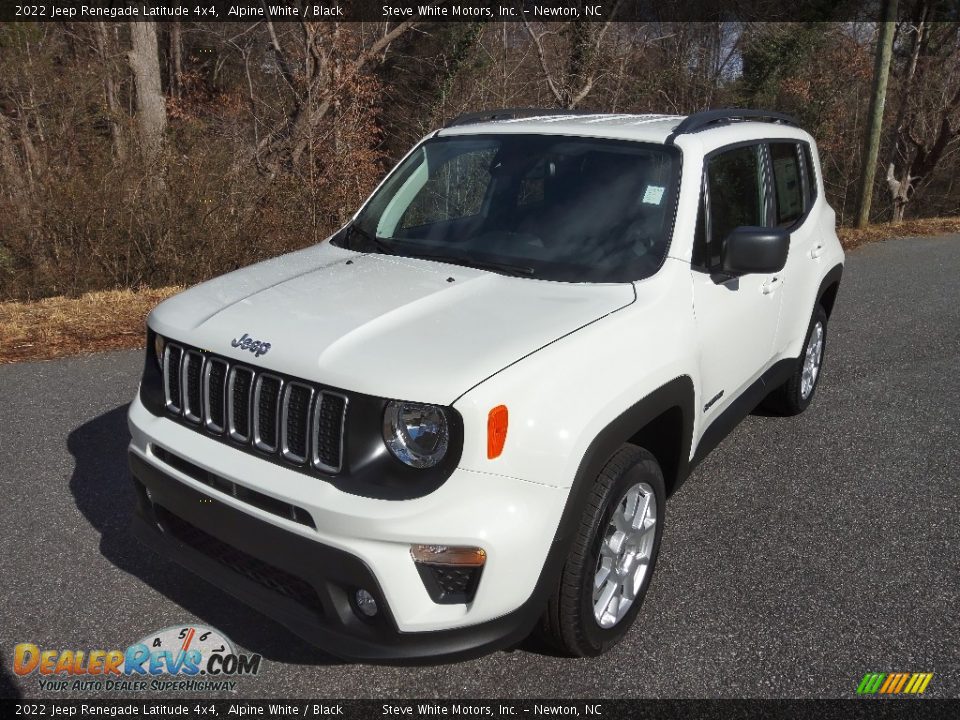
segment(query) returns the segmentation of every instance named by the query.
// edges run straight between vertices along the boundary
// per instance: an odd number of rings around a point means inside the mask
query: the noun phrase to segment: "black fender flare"
[[[820,303],[820,302],[828,288],[835,283],[839,286],[844,268],[843,263],[838,263],[825,274],[818,288],[815,303]]]
[[[675,478],[666,478],[668,486],[679,487],[689,472],[689,462],[693,431],[695,400],[695,394],[692,378],[683,374],[655,390],[627,409],[599,432],[586,450],[573,480],[565,507],[555,536],[556,542],[573,536],[584,503],[591,489],[594,480],[607,462],[618,449],[647,424],[668,410],[679,407],[682,417],[682,434],[679,459]]]
[[[531,596],[517,612],[529,630],[541,613],[551,591],[556,587],[587,498],[592,488],[594,480],[607,462],[618,449],[651,421],[672,408],[679,408],[681,413],[682,435],[676,473],[672,483],[674,489],[680,486],[690,472],[689,462],[692,439],[695,404],[695,394],[692,378],[682,375],[661,386],[627,409],[601,430],[591,442],[581,460],[574,478],[552,543],[537,583]]]

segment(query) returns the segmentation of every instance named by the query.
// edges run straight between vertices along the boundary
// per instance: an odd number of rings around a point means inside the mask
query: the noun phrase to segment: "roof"
[[[620,139],[662,144],[672,137],[683,137],[677,133],[705,134],[704,145],[712,145],[721,138],[724,144],[741,140],[779,136],[805,138],[805,134],[790,117],[769,112],[752,110],[713,110],[688,116],[655,114],[594,114],[582,113],[530,114],[514,117],[506,110],[501,118],[489,119],[499,113],[479,113],[459,119],[437,132],[441,136],[488,134],[549,134]]]
[[[548,134],[616,138],[663,143],[685,116],[648,114],[584,114],[580,115],[558,114],[515,118],[450,126],[439,131],[440,135],[525,133],[534,134]]]

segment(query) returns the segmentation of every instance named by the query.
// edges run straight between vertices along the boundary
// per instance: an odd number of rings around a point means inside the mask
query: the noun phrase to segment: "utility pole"
[[[872,193],[878,156],[893,40],[896,24],[897,0],[883,0],[883,15],[879,28],[879,35],[876,49],[873,86],[868,114],[867,135],[865,139],[860,188],[857,227],[862,228],[868,224],[872,199]]]

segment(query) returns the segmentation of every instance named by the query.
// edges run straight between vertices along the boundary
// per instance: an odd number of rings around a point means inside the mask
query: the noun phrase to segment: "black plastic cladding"
[[[472,602],[475,596],[483,570],[483,566],[475,567],[461,567],[416,563],[416,567],[427,591],[433,601],[438,604],[460,604]]]
[[[157,416],[163,416],[219,442],[281,467],[329,482],[343,492],[365,497],[393,500],[404,500],[422,497],[436,490],[450,477],[459,463],[463,445],[463,425],[461,415],[453,408],[445,407],[450,435],[447,454],[436,467],[421,469],[409,467],[393,456],[384,444],[382,437],[383,415],[388,399],[332,388],[247,363],[240,364],[256,371],[264,371],[282,379],[285,385],[290,382],[302,383],[347,396],[348,404],[344,431],[343,468],[337,475],[326,474],[307,465],[299,466],[281,458],[280,453],[266,453],[252,447],[252,439],[242,442],[211,430],[165,411],[164,402],[163,379],[152,349],[156,333],[148,328],[147,349],[140,392],[141,401],[148,411]],[[187,350],[196,349],[173,339],[169,339]],[[199,351],[206,355],[222,357],[205,351]]]

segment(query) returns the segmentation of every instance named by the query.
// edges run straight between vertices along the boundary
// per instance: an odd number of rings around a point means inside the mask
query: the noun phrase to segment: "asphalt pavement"
[[[796,419],[752,415],[705,461],[668,505],[660,563],[638,621],[625,641],[603,658],[576,660],[555,657],[528,646],[453,665],[412,668],[344,664],[325,655],[259,614],[140,546],[127,531],[133,498],[126,467],[126,406],[135,393],[143,355],[137,350],[0,368],[0,696],[44,697],[35,674],[21,680],[11,671],[14,644],[30,641],[49,649],[121,649],[153,630],[186,622],[217,627],[247,651],[264,656],[260,676],[239,680],[239,697],[603,697],[850,697],[866,671],[933,672],[926,696],[960,698],[960,236],[874,243],[851,253],[829,330],[826,370],[812,407]]]

